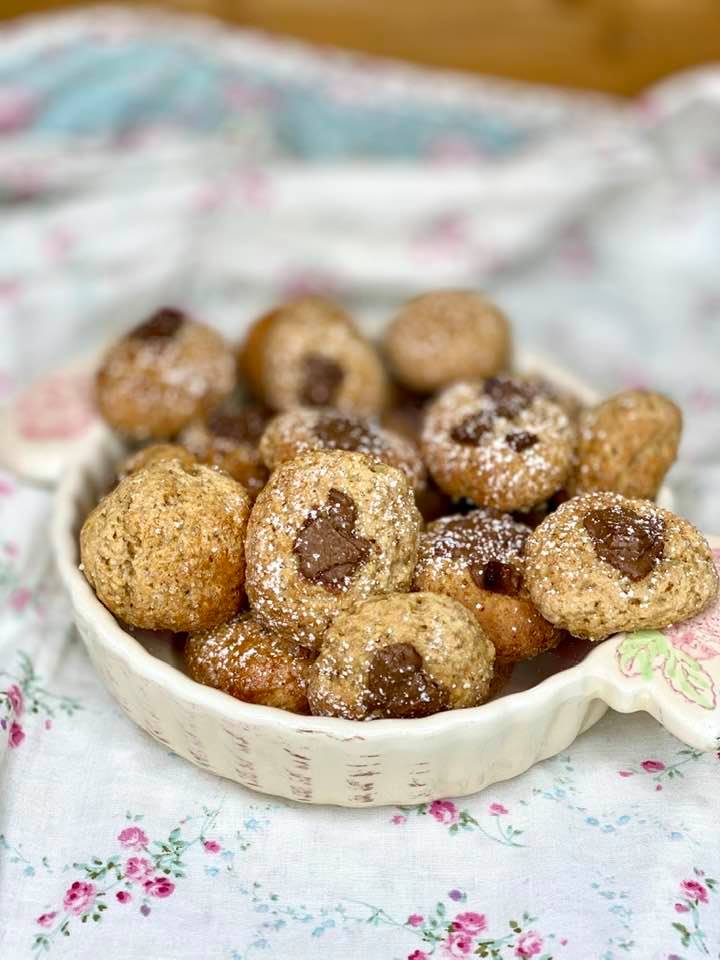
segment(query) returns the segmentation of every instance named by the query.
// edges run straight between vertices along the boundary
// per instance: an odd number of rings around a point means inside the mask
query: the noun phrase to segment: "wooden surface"
[[[720,59],[720,0],[173,0],[160,6],[213,14],[233,22],[327,44],[425,63],[533,81],[635,94],[657,78],[692,65]],[[70,5],[64,0],[0,0],[0,17]]]

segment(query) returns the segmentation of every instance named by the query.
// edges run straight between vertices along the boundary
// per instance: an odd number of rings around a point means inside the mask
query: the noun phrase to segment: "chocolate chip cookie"
[[[315,656],[306,648],[290,639],[279,637],[270,632],[250,613],[246,612],[219,626],[207,631],[189,634],[184,653],[188,674],[196,681],[223,691],[243,701],[270,706],[301,714],[309,713],[306,690],[309,670]]]
[[[244,486],[250,495],[254,499],[266,483],[269,473],[262,459],[259,448],[259,442],[272,413],[264,406],[257,404],[242,407],[226,404],[212,411],[206,418],[193,421],[181,434],[180,441],[199,461],[223,469]]]
[[[433,393],[456,381],[493,376],[509,366],[511,351],[511,335],[508,320],[498,307],[482,294],[466,290],[439,290],[413,298],[404,305],[387,328],[384,343],[385,351],[393,373],[405,387],[421,393]]]
[[[252,327],[239,353],[240,370],[256,396],[276,410],[288,410],[298,406],[331,407],[364,415],[374,415],[382,409],[387,399],[387,378],[376,350],[358,333],[347,314],[334,304],[318,298],[305,298],[284,305],[261,317]]]
[[[268,426],[262,438],[260,452],[265,464],[271,471],[280,464],[305,452],[325,449],[361,452],[373,459],[398,468],[404,473],[415,491],[425,487],[426,471],[418,450],[412,443],[400,436],[382,428],[373,419],[343,414],[329,409],[299,408],[279,415]]]
[[[162,308],[112,346],[105,356],[96,377],[96,398],[100,413],[112,427],[127,436],[137,440],[173,438],[191,419],[202,416],[232,391],[235,383],[235,365],[232,350],[218,333],[179,310],[172,308]]]
[[[645,500],[632,500],[613,493],[590,493],[571,499],[543,521],[526,542],[526,582],[531,598],[546,619],[578,637],[598,640],[616,632],[660,628],[692,616],[704,609],[717,594],[718,580],[708,544],[700,532],[687,521]]]
[[[403,472],[359,453],[327,450],[308,453],[280,464],[257,499],[250,518],[247,540],[247,592],[254,611],[272,630],[289,634],[308,646],[317,647],[326,628],[338,614],[360,600],[409,587],[416,559],[421,520],[414,503],[412,491]]]
[[[454,498],[466,497],[478,505],[491,507],[504,511],[526,510],[547,499],[562,487],[572,468],[576,438],[576,429],[563,406],[535,381],[502,376],[477,382],[459,383],[447,388],[427,409],[423,434],[423,453],[428,467],[438,486]]]
[[[310,671],[308,697],[313,714],[360,720],[422,717],[446,710],[479,705],[487,699],[493,674],[494,646],[462,605],[447,597],[430,593],[396,594],[363,602],[339,615],[326,634],[318,657]]]
[[[644,390],[634,390],[617,394],[583,414],[580,424],[577,470],[575,488],[576,492],[607,491],[616,492],[628,497],[654,499],[667,472],[676,459],[682,428],[682,413],[672,401],[660,394]]]
[[[118,480],[122,480],[127,476],[147,466],[157,463],[170,460],[178,460],[187,467],[196,462],[194,456],[180,444],[156,443],[140,448],[123,460],[118,470]]]
[[[178,632],[206,629],[228,620],[239,608],[244,597],[245,550],[243,545],[251,503],[245,489],[226,474],[200,464],[187,465],[176,459],[153,463],[127,476],[95,508],[86,519],[80,534],[82,569],[101,602],[120,619],[135,627]]]
[[[413,588],[448,595],[465,606],[494,644],[498,663],[510,663],[531,658],[557,645],[565,634],[542,617],[530,598],[525,582],[524,546],[530,532],[528,527],[513,520],[511,516],[488,509],[479,509],[462,516],[449,516],[431,523],[421,537]]]

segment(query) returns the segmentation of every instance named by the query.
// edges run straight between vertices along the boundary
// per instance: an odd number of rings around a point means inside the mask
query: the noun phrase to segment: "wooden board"
[[[233,22],[327,44],[430,64],[539,82],[633,94],[660,77],[692,65],[720,59],[720,0],[389,0],[175,0],[159,6],[212,14]],[[64,0],[0,0],[0,19],[21,13],[70,6]]]

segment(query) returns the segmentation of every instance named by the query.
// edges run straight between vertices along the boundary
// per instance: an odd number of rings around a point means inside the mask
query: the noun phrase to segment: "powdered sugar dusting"
[[[507,409],[485,392],[483,381],[457,383],[444,391],[428,408],[423,433],[423,449],[428,466],[438,485],[453,496],[465,496],[480,504],[504,510],[523,510],[546,499],[562,486],[572,466],[575,430],[565,410],[554,400],[541,394],[534,395],[525,406]],[[452,433],[471,416],[480,415],[489,427],[478,436],[477,442],[456,442]],[[519,451],[507,438],[515,433],[526,433],[537,437],[537,441]]]
[[[299,408],[279,415],[268,426],[261,442],[261,453],[270,469],[290,458],[310,451],[323,449],[352,451],[364,454],[374,460],[386,463],[401,469],[414,489],[421,489],[426,479],[425,467],[414,445],[399,435],[382,427],[373,418],[347,415],[331,409],[319,409]]]

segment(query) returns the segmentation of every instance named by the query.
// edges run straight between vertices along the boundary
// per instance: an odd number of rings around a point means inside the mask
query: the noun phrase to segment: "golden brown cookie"
[[[251,614],[246,612],[210,630],[191,634],[187,640],[184,654],[188,673],[196,681],[223,691],[245,702],[260,704],[302,714],[309,713],[306,690],[309,670],[314,658],[310,650],[289,639],[278,637],[270,632]]]
[[[244,541],[250,505],[246,490],[226,474],[202,465],[186,465],[175,459],[150,464],[125,478],[87,517],[80,534],[82,569],[101,602],[115,615],[130,625],[147,629],[180,632],[210,628],[229,619],[239,608],[244,596]]]
[[[672,401],[660,394],[644,390],[633,390],[617,394],[583,414],[580,424],[576,489],[578,493],[597,491],[612,491],[631,498],[655,498],[667,472],[676,459],[682,428],[682,413]]]
[[[434,393],[455,381],[491,377],[509,366],[511,353],[511,335],[508,320],[498,307],[482,294],[466,290],[439,290],[415,297],[406,303],[388,326],[384,342],[385,351],[393,373],[401,383],[411,390],[421,393]]]
[[[453,498],[465,497],[482,506],[490,506],[504,511],[525,510],[547,499],[562,487],[573,465],[576,430],[563,407],[532,382],[520,378],[498,377],[483,381],[459,383],[447,388],[427,409],[423,434],[423,450],[425,461],[436,483]]]
[[[271,471],[280,464],[305,452],[324,449],[352,451],[365,454],[373,459],[398,468],[404,473],[415,491],[425,487],[426,475],[424,464],[416,447],[403,437],[382,428],[373,419],[343,414],[329,409],[298,408],[279,415],[270,422],[262,437],[260,451],[263,461]]]
[[[194,420],[182,433],[179,440],[199,461],[223,469],[244,486],[254,500],[266,482],[269,474],[260,454],[259,442],[265,428],[271,417],[270,410],[258,404],[238,407],[226,404],[214,410],[203,420]]]
[[[631,500],[614,493],[592,493],[570,499],[542,522],[526,543],[526,581],[531,598],[546,619],[576,636],[596,640],[617,632],[660,628],[690,617],[704,609],[717,594],[718,580],[709,546],[700,532],[687,521],[645,500]]]
[[[144,467],[157,463],[174,459],[178,460],[186,466],[192,465],[195,461],[195,457],[181,445],[167,443],[156,443],[141,448],[128,456],[120,465],[118,472],[118,481]]]
[[[450,516],[431,523],[421,537],[413,588],[448,595],[465,606],[494,644],[498,663],[510,663],[531,658],[557,645],[564,634],[545,620],[530,599],[524,580],[524,546],[530,532],[527,527],[494,510],[480,509],[461,516]]]
[[[235,383],[234,359],[230,347],[218,333],[176,309],[162,308],[112,346],[104,357],[96,379],[96,396],[100,413],[113,428],[134,439],[165,439],[174,437],[192,419],[203,415],[231,392]]]
[[[343,610],[366,598],[409,588],[416,559],[421,519],[405,476],[401,471],[370,459],[363,454],[341,451],[316,451],[280,464],[255,502],[248,527],[247,545],[247,593],[255,613],[273,630],[287,634],[316,649],[329,623]]]
[[[318,298],[305,298],[284,305],[261,317],[253,326],[239,352],[239,366],[255,395],[277,410],[288,410],[298,406],[331,407],[364,415],[374,415],[384,407],[387,399],[387,378],[377,352],[356,330],[347,314],[334,304]]]
[[[310,671],[308,697],[313,714],[344,717],[357,720],[422,717],[445,710],[476,706],[487,700],[493,674],[494,646],[462,605],[446,597],[430,593],[392,595],[369,600],[338,616],[326,635],[319,655]]]

